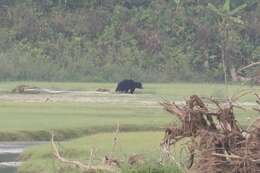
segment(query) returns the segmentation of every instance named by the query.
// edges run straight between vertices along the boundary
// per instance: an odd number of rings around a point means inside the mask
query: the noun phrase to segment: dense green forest
[[[257,0],[146,0],[0,0],[0,80],[36,80],[59,81],[115,81],[125,78],[130,78],[143,81],[156,82],[183,81],[224,81],[223,62],[224,58],[228,79],[232,78],[232,71],[235,72],[241,67],[260,60],[260,4]]]

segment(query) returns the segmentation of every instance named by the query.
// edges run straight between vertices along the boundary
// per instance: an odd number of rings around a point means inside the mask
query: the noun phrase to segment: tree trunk
[[[232,82],[233,81],[240,81],[241,79],[240,75],[239,75],[236,70],[233,66],[231,67],[230,68],[230,73]]]

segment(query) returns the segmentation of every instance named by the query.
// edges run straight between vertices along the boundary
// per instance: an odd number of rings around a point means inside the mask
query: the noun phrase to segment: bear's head
[[[142,83],[140,82],[135,82],[135,87],[141,89],[143,89]]]

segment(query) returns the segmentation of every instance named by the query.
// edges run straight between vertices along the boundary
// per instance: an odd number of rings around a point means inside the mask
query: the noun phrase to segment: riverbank
[[[123,168],[122,173],[143,173],[147,172],[166,173],[181,173],[177,166],[173,163],[170,167],[164,166],[166,167],[160,166],[159,162],[161,158],[160,142],[164,135],[164,132],[127,132],[125,133],[120,131],[117,137],[117,144],[113,147],[113,143],[114,133],[103,133],[80,138],[63,143],[59,143],[58,145],[63,157],[73,160],[79,160],[86,164],[90,162],[89,161],[91,151],[93,151],[92,162],[94,164],[98,163],[102,163],[105,155],[110,155],[113,149],[113,158],[118,159],[122,164]],[[51,145],[47,145],[31,147],[23,153],[21,157],[24,163],[19,168],[19,173],[34,173],[38,172],[45,173],[53,173],[58,172],[60,167],[65,166],[53,157],[53,152]],[[143,156],[143,161],[146,163],[145,166],[138,167],[137,165],[133,167],[128,167],[127,163],[128,162],[124,163],[128,157],[135,154],[139,154]],[[70,168],[67,170],[62,170],[63,173],[80,173],[79,169],[75,168]],[[180,150],[180,145],[177,145],[176,151]],[[175,156],[179,157],[177,151]]]
[[[48,143],[46,142],[0,142],[0,172],[3,173],[16,173],[17,171],[17,167],[19,167],[22,163],[20,159],[19,160],[20,156],[24,150],[32,146],[38,145],[36,146],[42,145]]]

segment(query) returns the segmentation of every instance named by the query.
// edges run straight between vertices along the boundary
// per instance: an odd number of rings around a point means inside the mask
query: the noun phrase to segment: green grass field
[[[165,125],[171,121],[172,117],[168,115],[165,111],[158,107],[149,107],[147,108],[143,106],[120,104],[112,104],[90,103],[86,104],[82,103],[10,103],[0,103],[0,115],[1,119],[0,124],[0,140],[49,140],[50,136],[48,132],[55,131],[59,134],[59,139],[82,136],[82,135],[91,134],[99,132],[111,132],[118,121],[122,127],[122,130],[126,131],[147,130],[157,130],[162,129]]]
[[[112,137],[110,132],[114,131],[117,122],[119,122],[121,131],[130,133],[122,133],[120,139],[120,144],[117,154],[121,157],[135,153],[143,153],[149,158],[154,160],[158,159],[159,153],[159,143],[163,135],[162,131],[170,122],[178,123],[174,117],[163,110],[159,103],[164,98],[169,100],[182,101],[187,97],[193,94],[197,94],[201,96],[211,96],[223,98],[225,95],[225,86],[221,84],[190,84],[186,83],[156,84],[144,84],[144,90],[138,90],[135,95],[117,94],[113,92],[116,84],[110,83],[57,83],[35,82],[1,82],[0,87],[0,140],[4,141],[17,140],[50,140],[50,132],[54,131],[57,136],[56,140],[61,140],[75,138],[68,143],[63,144],[66,157],[86,160],[90,149],[95,145],[98,149],[98,158],[111,150]],[[51,173],[55,171],[49,146],[39,146],[28,150],[22,156],[24,163],[18,170],[22,173]],[[36,95],[24,94],[14,94],[9,92],[16,86],[21,84],[25,84],[45,88],[55,88],[77,90],[82,92],[71,94],[40,94]],[[245,126],[259,116],[255,111],[245,111],[237,109],[236,114],[241,124]],[[229,95],[237,94],[243,90],[251,90],[258,93],[260,92],[260,87],[255,87],[235,85],[230,85],[228,91]],[[254,95],[247,95],[240,100],[243,102],[254,103],[255,99]],[[111,89],[112,93],[95,93],[96,88],[106,88]],[[169,172],[177,168],[170,168]],[[162,172],[167,172],[167,170],[162,170]],[[45,102],[48,97],[49,101]]]
[[[0,140],[45,140],[49,139],[49,131],[56,131],[60,133],[59,139],[71,138],[94,133],[111,131],[114,125],[119,121],[122,127],[125,131],[142,130],[151,130],[163,128],[165,124],[169,123],[172,119],[177,120],[161,109],[163,108],[157,103],[163,99],[161,97],[171,100],[183,101],[184,98],[195,93],[203,96],[207,96],[211,95],[221,97],[223,96],[224,85],[216,84],[144,84],[145,90],[137,90],[137,94],[132,95],[111,93],[103,94],[92,92],[99,88],[108,88],[112,90],[116,84],[108,83],[57,83],[35,82],[10,82],[0,84]],[[46,88],[57,88],[88,91],[92,91],[91,93],[77,94],[63,94],[51,95],[41,94],[37,95],[23,94],[13,94],[9,92],[16,86],[21,84],[26,84]],[[232,94],[244,89],[251,89],[255,91],[259,91],[260,87],[253,88],[245,86],[232,85],[228,88]],[[242,124],[247,123],[247,117],[255,118],[257,114],[238,111]],[[252,94],[243,98],[242,100],[253,102],[255,98]],[[46,102],[44,101],[47,97],[55,101]]]

